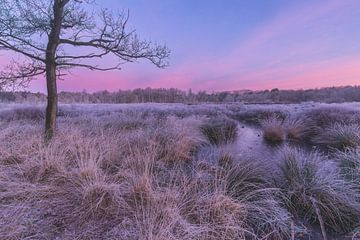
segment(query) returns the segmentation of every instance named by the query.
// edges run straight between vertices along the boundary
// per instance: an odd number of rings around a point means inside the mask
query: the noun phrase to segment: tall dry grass
[[[226,169],[219,165],[207,168],[198,163],[195,156],[197,152],[207,141],[200,129],[204,119],[197,117],[180,118],[171,116],[160,119],[154,116],[149,116],[144,119],[140,113],[106,114],[102,116],[87,116],[60,117],[58,134],[52,142],[45,144],[42,140],[42,122],[36,120],[24,122],[22,117],[17,120],[1,122],[0,143],[1,188],[0,195],[0,239],[21,239],[25,238],[46,239],[223,239],[249,238],[254,239],[261,236],[276,239],[288,234],[288,216],[272,195],[272,190],[260,183],[254,189],[251,181],[256,177],[250,164]],[[280,208],[279,213],[268,209]],[[255,195],[252,190],[259,191]]]
[[[294,239],[307,232],[301,221],[305,219],[316,225],[323,220],[326,231],[341,233],[352,231],[351,227],[356,225],[359,217],[357,183],[344,177],[335,163],[318,154],[285,148],[277,155],[277,149],[273,147],[274,157],[258,153],[248,157],[240,154],[234,141],[237,136],[236,122],[231,121],[231,128],[219,137],[221,144],[211,144],[211,138],[203,133],[203,128],[208,122],[210,110],[201,107],[202,114],[196,114],[196,108],[187,113],[183,108],[175,109],[168,107],[162,110],[143,107],[129,109],[83,110],[76,107],[64,108],[59,116],[58,133],[54,140],[47,144],[42,141],[42,118],[33,117],[32,111],[25,110],[23,115],[7,112],[11,117],[0,118],[0,239],[140,239],[147,240],[224,239]],[[301,137],[302,128],[295,122],[291,126],[301,129],[293,134]],[[286,119],[280,130],[286,135]]]
[[[266,142],[270,144],[279,144],[283,143],[286,139],[286,132],[284,126],[284,121],[276,117],[272,117],[274,118],[268,118],[262,121],[261,122],[261,126],[263,130],[263,137]]]

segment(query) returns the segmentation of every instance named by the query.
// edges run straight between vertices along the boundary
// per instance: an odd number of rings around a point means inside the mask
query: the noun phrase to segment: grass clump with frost
[[[276,118],[269,118],[262,121],[261,124],[263,131],[263,137],[266,142],[270,144],[279,144],[285,141],[286,139],[286,132],[283,124],[283,120]]]
[[[355,183],[358,188],[360,189],[360,147],[356,147],[358,148],[349,148],[344,151],[337,151],[335,155],[335,158],[337,161],[345,178],[351,182]]]
[[[213,145],[220,145],[234,142],[236,138],[237,134],[237,123],[233,120],[226,118],[213,118],[208,121],[208,122],[201,126],[201,130],[203,134],[207,137],[208,141]]]
[[[330,230],[337,233],[349,232],[358,223],[360,210],[358,201],[359,196],[352,184],[342,179],[341,175],[335,164],[316,152],[307,153],[299,149],[285,147],[280,154],[280,159],[281,177],[279,181],[279,186],[283,194],[287,208],[296,216],[318,223],[325,234]]]
[[[296,142],[303,142],[308,141],[310,137],[314,130],[315,129],[311,126],[307,125],[307,121],[299,117],[291,117],[293,118],[289,118],[284,121],[284,126],[286,130],[286,136],[289,141]]]
[[[315,126],[319,128],[325,128],[332,125],[337,123],[352,124],[356,123],[360,121],[360,112],[359,110],[346,107],[332,106],[325,106],[319,107],[303,112],[304,119],[307,119],[308,124]]]
[[[315,136],[312,140],[315,144],[329,148],[333,148],[342,150],[348,148],[360,146],[360,125],[356,124],[335,123],[323,129],[320,133]]]
[[[250,159],[246,160],[243,160],[229,169],[226,174],[226,193],[237,201],[246,205],[247,212],[246,223],[257,237],[264,236],[268,239],[288,239],[290,235],[291,229],[290,230],[291,217],[287,210],[281,207],[278,189],[270,184],[267,178],[269,175],[264,166]]]

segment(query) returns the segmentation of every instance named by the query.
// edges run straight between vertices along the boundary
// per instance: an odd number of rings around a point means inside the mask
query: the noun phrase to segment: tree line
[[[166,89],[164,88],[151,88],[128,90],[119,90],[115,92],[104,91],[100,91],[93,93],[89,93],[85,91],[79,92],[60,92],[58,95],[59,101],[63,103],[145,103],[149,102],[162,103],[201,103],[205,102],[214,103],[227,103],[231,102],[258,103],[268,104],[273,103],[297,103],[313,101],[314,102],[336,103],[349,102],[360,102],[360,86],[347,86],[343,87],[332,87],[315,89],[297,90],[280,90],[276,88],[271,90],[256,91],[246,90],[232,91],[212,92],[200,91],[195,93],[190,89],[186,91],[173,88]],[[25,102],[46,102],[46,95],[41,93],[35,93],[22,91],[12,92],[0,91],[0,102],[16,102],[20,103]]]

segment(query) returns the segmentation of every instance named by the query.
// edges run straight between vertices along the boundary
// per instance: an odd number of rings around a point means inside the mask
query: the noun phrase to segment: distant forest
[[[194,94],[190,89],[186,91],[172,88],[168,89],[160,88],[153,89],[153,88],[126,90],[120,90],[115,92],[101,91],[93,93],[81,92],[60,92],[58,95],[60,102],[65,103],[144,103],[148,102],[165,103],[200,103],[204,102],[217,103],[240,102],[247,103],[298,103],[311,101],[316,102],[334,103],[349,102],[360,102],[360,86],[348,86],[344,87],[336,87],[302,90],[280,90],[276,88],[271,90],[257,91],[253,91],[247,90],[215,92],[209,93],[205,91],[200,91]],[[8,92],[0,91],[0,102],[18,102],[16,103],[28,102],[33,103],[46,101],[46,95],[39,93],[34,93],[26,91]]]

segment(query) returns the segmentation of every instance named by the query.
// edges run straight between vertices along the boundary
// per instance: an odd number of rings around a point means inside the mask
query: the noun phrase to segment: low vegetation
[[[260,107],[253,109],[241,109],[241,111],[237,111],[233,112],[230,114],[233,119],[249,124],[254,125],[256,126],[261,125],[262,122],[267,120],[270,119],[277,119],[281,121],[285,120],[287,118],[288,114],[286,111],[277,109],[269,108],[271,109],[267,108],[261,109]]]
[[[315,144],[329,148],[333,148],[342,150],[343,149],[355,147],[360,146],[360,124],[355,124],[335,123],[321,130],[321,132],[314,137],[313,141]]]
[[[339,165],[341,169],[341,171],[345,178],[351,182],[355,182],[359,188],[360,186],[360,147],[356,147],[358,148],[349,148],[344,151],[339,151],[335,154],[335,158]]]
[[[262,121],[261,124],[263,131],[263,136],[265,141],[271,144],[279,144],[285,141],[286,139],[286,132],[284,127],[283,120],[281,120],[277,118],[269,118]]]
[[[358,201],[359,195],[355,190],[355,186],[343,179],[336,167],[334,167],[333,163],[318,153],[314,152],[307,153],[302,150],[289,148],[284,148],[280,154],[281,180],[279,186],[282,191],[286,206],[296,216],[304,218],[310,222],[315,220],[320,226],[324,235],[328,229],[338,233],[348,232],[358,223],[360,210]]]
[[[160,239],[167,240],[206,239],[211,240],[226,239],[287,239],[343,239],[357,234],[360,223],[360,153],[355,134],[358,125],[353,120],[346,122],[333,111],[328,111],[332,122],[320,123],[315,112],[323,111],[313,107],[294,112],[287,106],[277,110],[284,113],[283,117],[267,114],[278,107],[252,107],[228,105],[133,105],[115,106],[105,105],[100,108],[93,105],[60,105],[57,136],[46,144],[43,140],[43,123],[42,106],[23,107],[2,105],[0,112],[0,239]],[[250,116],[252,112],[266,112],[267,117],[256,123],[235,116]],[[360,114],[354,109],[350,119],[356,119]],[[345,142],[333,128],[346,134]],[[244,142],[250,143],[245,150],[241,147]],[[313,144],[321,147],[312,149]]]
[[[233,120],[225,118],[214,118],[209,120],[205,123],[205,124],[201,126],[201,130],[202,132],[207,138],[210,143],[214,145],[219,145],[234,142],[237,136],[237,123]]]
[[[19,107],[17,108],[5,111],[1,111],[0,114],[0,120],[5,121],[27,120],[39,121],[44,119],[44,109],[42,109],[38,107]]]
[[[284,127],[286,132],[286,136],[289,141],[296,142],[303,142],[308,140],[311,135],[315,130],[315,128],[310,125],[306,124],[306,120],[305,120],[300,117],[296,116],[297,117],[293,117],[287,118],[284,122]]]

